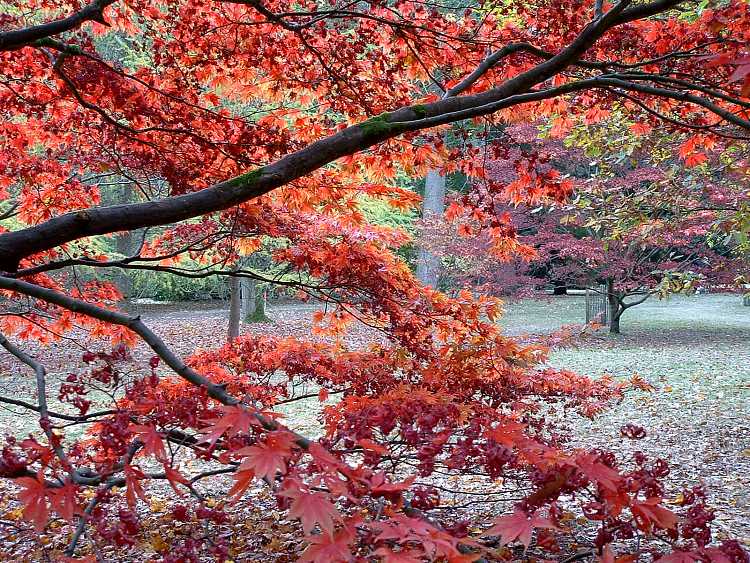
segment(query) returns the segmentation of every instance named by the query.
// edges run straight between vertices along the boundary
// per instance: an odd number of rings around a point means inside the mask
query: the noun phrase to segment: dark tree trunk
[[[430,217],[434,218],[442,215],[444,211],[446,187],[446,181],[445,177],[440,175],[437,171],[432,170],[426,175],[425,186],[425,190],[422,209],[423,211],[422,216],[426,219]],[[416,277],[424,284],[436,288],[438,283],[441,267],[441,261],[440,257],[435,255],[425,248],[420,248],[417,264]]]
[[[241,287],[240,278],[231,275],[229,283],[230,285],[230,307],[228,327],[228,341],[230,342],[239,336],[241,307]]]
[[[612,334],[620,334],[620,317],[621,313],[618,311],[617,315],[612,315],[609,328],[609,332]]]
[[[620,334],[620,318],[624,310],[622,306],[622,296],[615,291],[613,280],[609,279],[606,283],[606,287],[609,310],[609,332],[612,334]]]
[[[567,285],[563,282],[557,281],[553,281],[553,295],[567,295]]]

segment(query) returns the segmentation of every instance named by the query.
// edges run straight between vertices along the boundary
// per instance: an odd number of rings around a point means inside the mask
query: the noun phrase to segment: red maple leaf
[[[324,533],[308,537],[307,540],[310,544],[299,560],[302,563],[306,562],[313,563],[335,563],[348,562],[352,560],[352,554],[348,546],[354,538],[355,534],[351,526],[347,526],[335,534]]]
[[[634,502],[631,507],[632,512],[635,517],[638,527],[645,531],[650,531],[654,524],[663,529],[674,529],[677,524],[677,516],[671,511],[660,505],[661,499],[657,497],[653,497],[641,502]]]
[[[288,432],[274,432],[269,434],[265,442],[237,450],[238,455],[244,457],[238,471],[253,471],[256,476],[269,480],[273,480],[278,472],[284,473],[286,469],[286,460],[290,456],[293,438]]]
[[[329,535],[333,534],[334,522],[341,519],[340,515],[333,504],[325,494],[308,492],[297,489],[292,489],[281,493],[285,496],[292,499],[292,503],[289,512],[290,517],[297,518],[301,521],[304,532],[309,533],[314,529],[316,524],[320,525],[321,529]]]
[[[255,474],[253,470],[247,469],[249,470],[241,470],[236,472],[233,477],[235,481],[234,484],[228,492],[228,495],[232,501],[237,500],[250,485],[255,477]]]
[[[513,447],[517,445],[517,443],[528,437],[524,434],[525,424],[514,422],[509,422],[500,425],[487,432],[487,437],[506,447]]]
[[[146,455],[154,455],[157,459],[162,460],[166,459],[166,454],[162,437],[153,425],[132,425],[130,429],[143,443],[143,447],[142,452]]]
[[[164,467],[165,474],[170,485],[176,494],[180,495],[184,494],[175,486],[178,484],[182,484],[188,486],[192,483],[178,471],[172,467],[165,464]]]
[[[687,552],[678,550],[668,554],[658,559],[656,563],[695,563],[702,560],[698,553],[692,552]]]
[[[307,451],[313,458],[317,464],[326,469],[335,469],[342,466],[342,462],[337,458],[331,454],[329,450],[317,443],[312,443],[309,447]]]
[[[526,547],[530,544],[532,532],[536,528],[556,529],[556,527],[550,520],[536,515],[536,513],[529,515],[523,511],[517,509],[512,515],[503,516],[495,520],[495,525],[484,533],[483,536],[495,535],[499,535],[501,545],[505,545],[513,541],[518,540]]]
[[[126,499],[128,504],[131,508],[135,506],[138,497],[146,502],[146,497],[140,481],[146,477],[141,470],[134,466],[128,465],[124,468],[126,488]]]
[[[64,519],[68,521],[72,521],[78,508],[76,500],[77,487],[71,481],[66,481],[62,487],[49,490],[49,498],[53,509]]]
[[[376,498],[383,497],[393,500],[400,496],[403,491],[407,489],[412,485],[416,478],[415,476],[411,476],[402,482],[398,483],[389,482],[384,472],[378,472],[371,478],[371,486],[372,496]]]
[[[588,479],[611,491],[616,492],[622,479],[619,473],[615,470],[598,461],[598,456],[591,454],[577,456],[575,463]]]
[[[232,406],[222,406],[221,410],[225,413],[218,418],[205,421],[213,424],[204,429],[204,441],[212,445],[226,433],[230,437],[240,433],[248,433],[251,426],[257,426],[260,424],[254,415],[243,407],[236,405]]]
[[[27,520],[33,522],[37,531],[41,531],[45,528],[49,515],[48,492],[44,480],[40,475],[35,478],[29,477],[22,477],[17,479],[16,483],[21,485],[22,489],[18,495],[19,499],[24,506],[23,513],[23,517]]]
[[[396,552],[387,547],[380,547],[373,553],[382,558],[382,563],[420,563],[424,561],[422,555],[414,551],[400,551]]]

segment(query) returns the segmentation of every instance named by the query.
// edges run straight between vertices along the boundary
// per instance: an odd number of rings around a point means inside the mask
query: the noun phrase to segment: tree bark
[[[621,312],[616,313],[618,314],[613,314],[610,321],[609,330],[610,334],[620,334],[620,320]]]
[[[430,170],[426,176],[422,212],[423,219],[435,219],[442,216],[445,207],[446,179],[437,170]],[[423,247],[419,251],[416,273],[418,279],[425,285],[436,288],[438,283],[441,269],[441,258]]]
[[[255,280],[248,278],[243,278],[241,290],[242,296],[242,319],[247,323],[269,322],[265,312],[266,302],[266,293],[260,288]]]
[[[241,307],[241,285],[240,278],[235,276],[231,276],[229,281],[230,285],[230,307],[228,327],[228,335],[227,339],[230,343],[239,336]]]
[[[606,287],[609,310],[609,332],[612,334],[620,334],[620,318],[624,310],[622,307],[621,297],[616,292],[614,288],[614,283],[612,279],[606,281]]]
[[[122,256],[128,256],[138,250],[136,244],[136,236],[140,230],[128,230],[119,232],[114,238],[116,252]],[[117,269],[115,272],[115,282],[125,298],[129,298],[132,291],[132,281],[131,274],[124,270]],[[115,187],[114,192],[115,198],[118,204],[125,204],[133,202],[131,187],[127,185]]]

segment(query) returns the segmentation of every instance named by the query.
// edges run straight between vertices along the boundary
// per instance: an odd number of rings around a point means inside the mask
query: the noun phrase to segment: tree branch
[[[59,34],[79,27],[87,21],[94,21],[103,25],[109,25],[104,18],[103,10],[117,0],[96,0],[77,12],[67,17],[47,23],[11,31],[0,32],[0,51],[7,51],[19,49],[35,41]]]
[[[133,317],[122,313],[97,306],[56,291],[23,281],[0,276],[0,288],[17,292],[102,321],[128,328],[134,332],[177,374],[190,383],[205,390],[210,397],[225,405],[247,408],[266,430],[273,431],[283,429],[277,422],[254,409],[248,407],[227,392],[225,386],[216,384],[190,367],[167,346],[161,338],[144,324],[138,316]],[[285,428],[294,436],[296,445],[306,450],[312,442],[305,437]]]
[[[612,27],[677,6],[681,0],[661,0],[627,9],[630,0],[623,0],[584,28],[568,47],[533,68],[514,77],[497,87],[474,95],[449,97],[429,104],[408,106],[349,127],[333,135],[315,142],[268,165],[196,192],[155,201],[89,209],[58,216],[38,225],[0,235],[0,270],[11,272],[17,270],[20,260],[32,254],[84,237],[172,223],[228,208],[260,196],[323,167],[342,157],[364,150],[406,132],[413,132],[463,119],[486,115],[517,104],[544,99],[588,88],[615,86],[648,94],[697,104],[715,113],[731,123],[750,130],[750,123],[714,104],[688,93],[630,83],[613,76],[607,79],[599,77],[572,83],[556,88],[532,91],[533,86],[542,83],[581,59],[586,50]]]
[[[40,415],[40,425],[46,436],[50,446],[62,463],[69,467],[67,457],[58,438],[54,436],[49,420],[49,415],[47,402],[46,383],[46,370],[44,366],[8,340],[4,335],[0,333],[0,346],[1,346],[23,363],[32,368],[35,374],[36,380],[38,407],[38,411]]]

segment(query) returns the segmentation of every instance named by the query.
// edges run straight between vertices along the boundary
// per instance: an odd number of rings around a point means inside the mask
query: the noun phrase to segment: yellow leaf
[[[673,500],[669,501],[670,504],[679,505],[683,505],[685,501],[685,496],[681,493],[679,493]]]
[[[150,542],[155,551],[160,552],[166,551],[168,549],[168,545],[162,537],[157,533],[153,533],[150,538]]]

